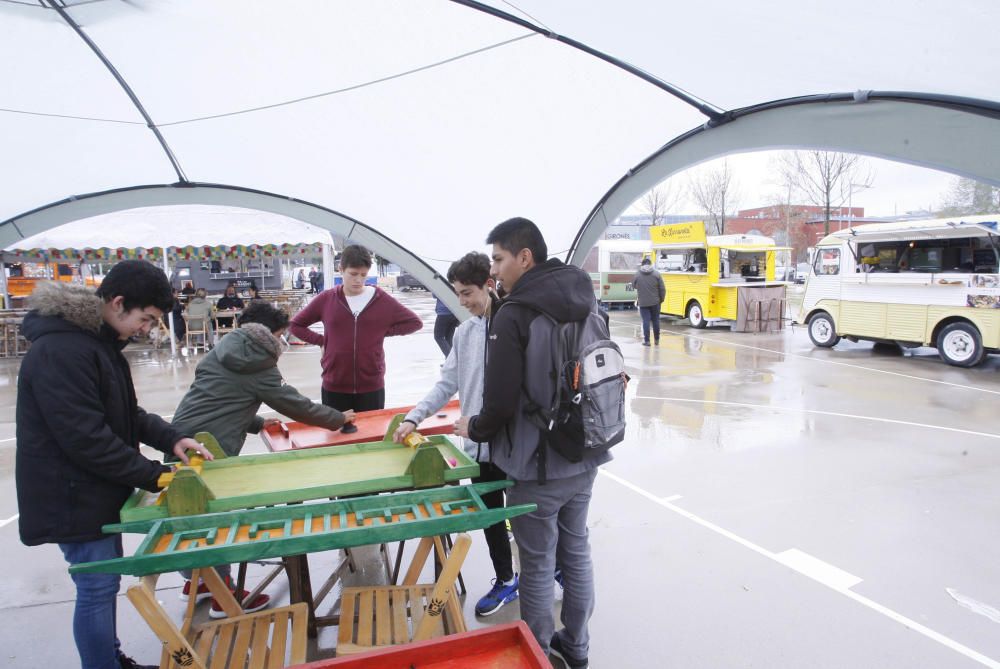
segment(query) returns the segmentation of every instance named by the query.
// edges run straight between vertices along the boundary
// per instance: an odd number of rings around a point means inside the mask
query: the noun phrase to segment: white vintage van
[[[807,281],[797,321],[808,324],[808,333],[815,346],[832,347],[843,337],[853,341],[894,342],[908,347],[927,345],[936,347],[943,360],[955,366],[970,367],[980,363],[987,352],[1000,352],[1000,246],[999,215],[861,225],[829,235],[817,244],[811,273]]]

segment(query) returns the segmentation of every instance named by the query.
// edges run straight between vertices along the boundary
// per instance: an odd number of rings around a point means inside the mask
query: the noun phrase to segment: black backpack
[[[625,431],[624,407],[626,386],[629,379],[624,367],[624,359],[617,344],[610,340],[607,325],[598,313],[590,313],[585,320],[561,323],[542,311],[538,313],[550,323],[552,369],[548,371],[555,381],[553,396],[549,398],[529,398],[526,408],[527,416],[539,429],[541,434],[538,453],[539,481],[544,483],[547,448],[551,447],[565,459],[575,463],[602,453],[623,440]]]

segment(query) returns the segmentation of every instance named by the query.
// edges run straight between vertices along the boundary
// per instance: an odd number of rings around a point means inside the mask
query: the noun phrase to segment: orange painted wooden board
[[[288,669],[411,669],[415,667],[423,669],[550,669],[551,665],[545,657],[526,624],[522,621],[495,626],[360,654],[296,665]]]
[[[382,441],[390,423],[395,416],[407,413],[413,406],[406,406],[358,413],[355,422],[358,428],[357,432],[347,434],[297,422],[283,423],[287,430],[287,435],[280,425],[272,425],[261,432],[261,437],[268,449],[273,452],[279,452],[327,446]],[[452,434],[454,424],[461,416],[458,400],[453,400],[435,414],[424,420],[418,428],[423,435]]]

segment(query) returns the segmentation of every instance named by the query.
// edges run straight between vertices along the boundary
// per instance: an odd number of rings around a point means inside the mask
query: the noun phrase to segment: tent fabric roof
[[[781,124],[712,123],[699,110],[659,86],[544,34],[570,35],[727,111],[793,96],[874,89],[1000,100],[992,65],[1000,60],[1000,42],[991,35],[1000,11],[993,0],[917,3],[903,12],[891,4],[852,0],[833,4],[810,0],[684,4],[626,0],[615,3],[539,0],[482,3],[529,22],[521,25],[478,10],[473,2],[438,0],[288,0],[245,4],[231,0],[102,0],[56,8],[0,1],[0,123],[4,196],[0,204],[0,246],[22,245],[18,240],[75,216],[150,204],[139,196],[182,202],[186,194],[203,204],[222,197],[228,206],[259,206],[286,215],[356,233],[388,258],[409,268],[420,260],[439,270],[470,249],[482,249],[489,227],[518,214],[539,222],[554,255],[591,244],[607,222],[647,188],[671,172],[727,150],[755,149],[754,133],[770,133],[766,144],[842,146],[988,177],[996,163],[963,167],[962,154],[979,153],[973,141],[956,148],[957,156],[882,147],[857,128],[891,126],[907,105],[881,105],[839,134],[823,135],[823,119],[804,113],[782,116],[792,139],[781,143]],[[688,154],[674,139],[701,127],[701,135],[728,139]],[[986,115],[979,125],[953,114],[961,138],[996,128],[996,118]],[[118,81],[80,35],[85,35],[118,72]],[[77,197],[107,191],[115,205]],[[39,215],[39,209],[60,201],[63,215]],[[169,198],[155,189],[181,182]],[[139,186],[131,200],[119,192]]]
[[[232,207],[218,207],[202,205],[180,206],[143,207],[85,218],[31,236],[18,243],[18,248],[133,248],[137,247],[156,248],[171,246],[228,246],[283,243],[288,244],[334,243],[328,230],[288,217],[255,210]]]

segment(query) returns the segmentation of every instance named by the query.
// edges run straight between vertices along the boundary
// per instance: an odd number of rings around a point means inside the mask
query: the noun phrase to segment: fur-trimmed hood
[[[214,352],[222,365],[236,373],[251,373],[275,366],[282,351],[281,344],[266,326],[256,323],[248,323],[222,338]]]
[[[49,332],[78,329],[97,335],[101,333],[103,322],[102,310],[103,300],[97,296],[92,288],[60,282],[46,282],[38,283],[29,299],[28,304],[31,311],[25,318],[22,329],[26,338],[32,341]]]

